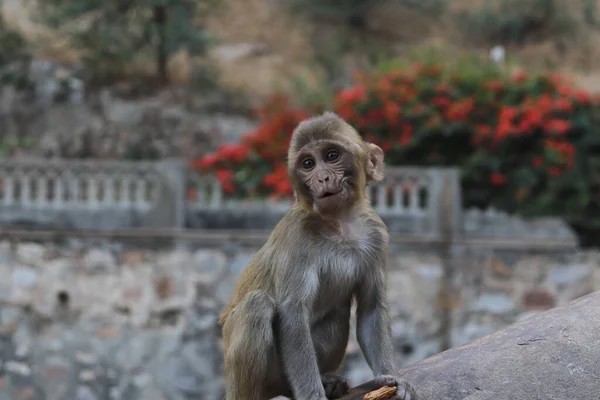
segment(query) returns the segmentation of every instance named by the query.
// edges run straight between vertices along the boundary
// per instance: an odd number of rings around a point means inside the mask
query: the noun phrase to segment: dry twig
[[[395,395],[396,391],[397,391],[397,387],[384,386],[374,391],[368,393],[364,395],[363,399],[366,400],[384,400],[390,398]]]

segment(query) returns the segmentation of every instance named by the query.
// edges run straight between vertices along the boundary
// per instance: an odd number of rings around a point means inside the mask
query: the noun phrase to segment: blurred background
[[[0,400],[65,399],[89,400],[118,399],[223,399],[221,337],[216,316],[229,300],[239,275],[293,200],[284,164],[290,135],[298,121],[326,110],[335,111],[386,152],[386,180],[367,189],[375,207],[387,224],[391,233],[388,285],[398,366],[406,365],[472,340],[600,288],[600,96],[600,2],[593,0],[95,0],[0,0]],[[372,377],[352,333],[342,372],[356,385]]]

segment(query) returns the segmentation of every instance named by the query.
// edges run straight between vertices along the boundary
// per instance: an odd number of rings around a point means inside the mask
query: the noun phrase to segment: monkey
[[[287,155],[288,173],[294,192],[294,203],[273,229],[269,237],[243,271],[229,303],[218,318],[223,334],[226,400],[262,400],[282,395],[298,400],[322,400],[339,398],[349,391],[348,381],[336,373],[344,359],[349,336],[352,304],[356,305],[356,334],[359,346],[375,378],[369,383],[380,386],[390,385],[398,387],[394,400],[421,400],[413,386],[395,373],[390,316],[386,294],[387,255],[389,238],[386,225],[373,209],[366,195],[367,182],[381,182],[384,176],[384,153],[378,145],[364,141],[355,128],[335,113],[326,110],[323,114],[302,120],[292,132]]]

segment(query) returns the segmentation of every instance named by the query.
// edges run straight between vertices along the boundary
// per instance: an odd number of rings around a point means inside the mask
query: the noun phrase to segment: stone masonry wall
[[[258,247],[237,245],[233,241],[211,248],[183,243],[169,247],[137,246],[116,241],[72,239],[59,242],[0,242],[0,399],[155,400],[222,399],[222,356],[217,314],[229,298],[240,274]],[[538,311],[566,303],[572,299],[600,288],[600,257],[594,252],[497,250],[465,245],[453,249],[456,285],[459,290],[453,313],[452,344],[459,345],[496,330]],[[390,248],[389,296],[393,317],[393,331],[399,367],[438,353],[440,344],[440,321],[436,298],[442,276],[442,261],[434,249],[426,247],[408,249],[396,244]],[[353,335],[342,372],[355,384],[371,377]]]

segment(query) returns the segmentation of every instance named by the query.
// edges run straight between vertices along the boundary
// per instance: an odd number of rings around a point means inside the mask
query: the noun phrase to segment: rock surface
[[[445,400],[467,399],[472,400],[547,399],[562,400],[599,398],[600,388],[600,345],[598,333],[600,329],[600,292],[594,292],[576,300],[571,303],[525,319],[506,328],[461,347],[454,348],[402,369],[400,373],[415,385],[428,399]]]

